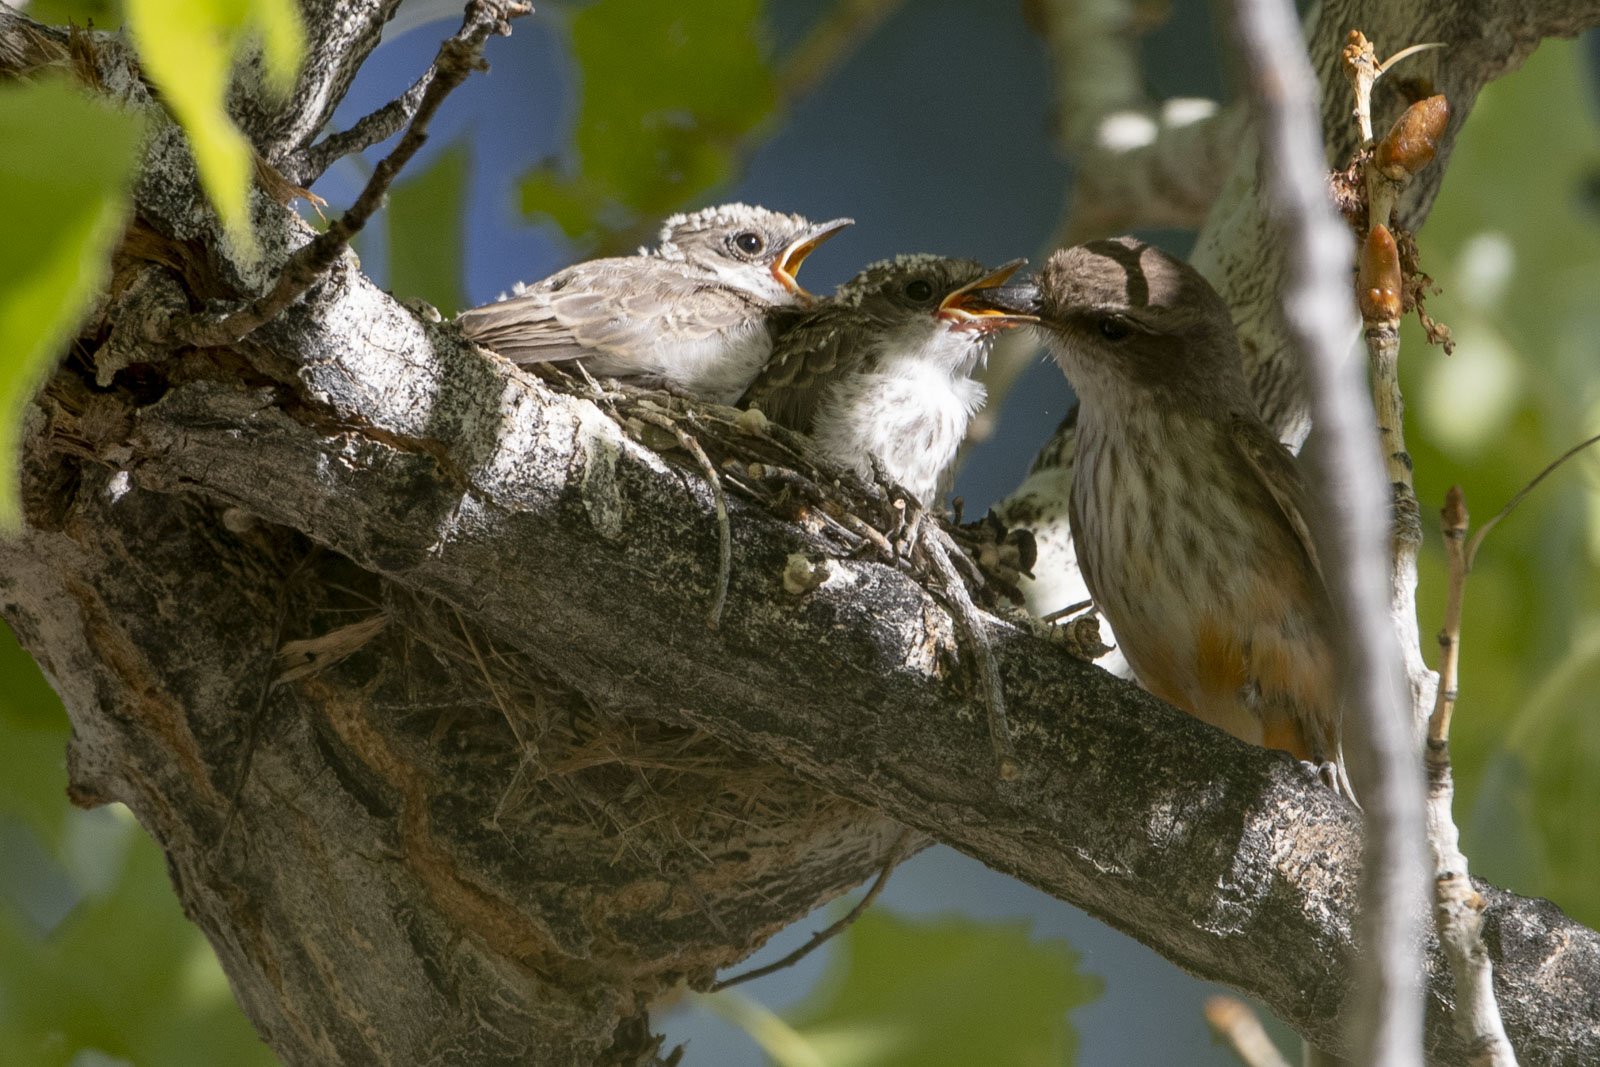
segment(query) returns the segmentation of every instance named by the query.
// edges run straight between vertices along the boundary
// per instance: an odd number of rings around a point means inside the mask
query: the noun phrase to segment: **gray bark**
[[[287,1063],[640,1063],[652,1054],[643,1011],[653,996],[683,981],[699,986],[790,921],[874,872],[905,825],[1082,907],[1194,972],[1256,996],[1317,1043],[1341,1048],[1359,848],[1357,815],[1282,757],[1234,743],[1089,665],[1024,622],[989,621],[1025,776],[1004,786],[989,775],[984,705],[948,614],[915,577],[869,558],[848,558],[824,508],[733,493],[731,586],[721,628],[704,625],[719,555],[711,494],[695,468],[594,405],[467,347],[450,326],[424,322],[369,283],[349,255],[287,315],[229,350],[171,350],[154,340],[172,315],[247,294],[252,278],[228,266],[170,128],[155,137],[139,196],[140,221],[117,260],[112,296],[29,413],[24,534],[0,546],[0,610],[46,669],[72,716],[71,793],[78,804],[124,801],[166,852],[179,899],[216,948],[243,1007]],[[1488,940],[1508,1029],[1525,1063],[1574,1064],[1600,1061],[1600,938],[1548,905],[1485,886]],[[1435,1063],[1460,1062],[1447,968],[1430,952],[1428,1041]],[[257,197],[268,269],[310,234],[290,212]],[[782,578],[794,553],[828,562],[826,581],[796,596]],[[706,447],[722,462],[746,450],[737,432],[705,432]],[[129,62],[108,42],[102,65]]]

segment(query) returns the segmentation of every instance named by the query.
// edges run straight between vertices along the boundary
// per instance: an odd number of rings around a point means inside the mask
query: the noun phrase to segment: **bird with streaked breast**
[[[818,455],[867,479],[879,473],[930,506],[948,490],[952,464],[972,416],[984,405],[985,388],[971,377],[997,331],[1031,321],[1031,317],[968,306],[967,297],[974,289],[1002,284],[1024,263],[1021,259],[992,270],[974,261],[918,253],[872,264],[838,289],[835,295],[789,323],[777,337],[771,361],[742,400],[780,424],[809,435]]]
[[[1075,462],[1068,509],[1073,540],[1087,586],[1138,680],[1157,697],[1245,741],[1287,752],[1315,764],[1328,784],[1354,799],[1342,752],[1342,716],[1336,673],[1336,619],[1309,526],[1307,489],[1294,459],[1259,417],[1246,382],[1237,335],[1225,302],[1197,270],[1153,247],[1126,236],[1061,250],[1051,257],[1034,284],[988,290],[971,298],[999,310],[1037,315],[1037,329],[1079,396]]]
[[[733,404],[770,358],[774,312],[815,302],[795,278],[804,259],[821,244],[853,222],[845,217],[822,223],[737,202],[671,217],[661,226],[657,245],[633,255],[580,262],[531,285],[519,286],[513,296],[463,312],[458,319],[466,338],[519,364],[577,359],[591,374],[671,389],[717,403]]]

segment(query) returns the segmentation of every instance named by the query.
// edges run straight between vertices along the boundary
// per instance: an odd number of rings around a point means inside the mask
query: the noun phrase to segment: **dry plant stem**
[[[959,554],[960,550],[937,523],[930,523],[925,537],[920,538],[942,587],[941,593],[975,658],[988,716],[988,726],[998,779],[1011,782],[1020,776],[1021,766],[1016,757],[1006,710],[1003,686],[987,629],[967,592],[966,586],[951,559],[951,553]]]
[[[1084,599],[1065,606],[1054,611],[1048,612],[1040,616],[1040,621],[1050,623],[1058,621],[1093,607],[1094,603],[1092,599]]]
[[[1262,1026],[1254,1011],[1242,1001],[1231,996],[1219,995],[1208,999],[1204,1007],[1205,1019],[1213,1034],[1230,1048],[1245,1067],[1290,1067]]]
[[[719,992],[771,974],[794,965],[853,924],[875,901],[881,893],[894,869],[902,860],[911,835],[909,830],[902,833],[891,847],[882,868],[867,891],[843,917],[822,930],[817,932],[800,947],[778,960],[719,981],[712,986],[710,992]]]
[[[1324,152],[1317,107],[1317,81],[1308,60],[1294,6],[1287,0],[1234,0],[1235,27],[1260,136],[1268,214],[1278,227],[1289,268],[1282,299],[1287,331],[1311,368],[1313,418],[1326,443],[1321,484],[1331,503],[1327,544],[1333,597],[1344,621],[1346,735],[1354,754],[1366,830],[1362,883],[1361,954],[1354,973],[1355,1009],[1349,1034],[1356,1064],[1417,1067],[1422,1063],[1421,961],[1415,926],[1423,900],[1423,800],[1402,683],[1402,667],[1391,624],[1386,570],[1388,497],[1373,444],[1376,434],[1356,367],[1346,356],[1352,323],[1348,283],[1352,242],[1326,198]]]
[[[1363,334],[1369,358],[1371,392],[1393,505],[1389,582],[1391,618],[1411,688],[1413,715],[1419,733],[1427,716],[1426,694],[1433,680],[1421,653],[1421,640],[1415,605],[1418,582],[1417,558],[1422,542],[1419,508],[1412,475],[1412,460],[1406,448],[1403,423],[1404,407],[1398,377],[1399,319],[1365,320]]]
[[[1448,750],[1448,728],[1456,694],[1462,592],[1466,575],[1465,536],[1467,516],[1459,488],[1452,488],[1443,513],[1443,531],[1450,570],[1446,619],[1439,636],[1442,653],[1440,676],[1434,681],[1423,659],[1416,612],[1417,556],[1422,540],[1419,508],[1404,438],[1403,403],[1398,377],[1399,321],[1399,263],[1387,227],[1403,184],[1379,172],[1378,152],[1365,156],[1369,236],[1363,247],[1358,292],[1371,371],[1370,383],[1393,497],[1393,520],[1390,586],[1392,622],[1405,660],[1417,727],[1426,734],[1427,796],[1424,819],[1434,868],[1434,918],[1457,988],[1456,1026],[1472,1050],[1472,1064],[1488,1067],[1514,1067],[1516,1060],[1508,1042],[1493,989],[1492,968],[1481,936],[1483,898],[1473,889],[1453,816],[1453,777]],[[1370,93],[1377,76],[1417,48],[1405,49],[1378,66],[1371,44],[1354,31],[1346,56],[1365,144],[1371,140]],[[1426,692],[1431,684],[1435,693],[1430,716]]]
[[[1517,1059],[1506,1034],[1493,986],[1493,967],[1482,937],[1482,914],[1486,901],[1473,887],[1452,812],[1454,787],[1448,744],[1449,728],[1457,692],[1462,605],[1467,569],[1465,538],[1469,517],[1459,487],[1452,487],[1440,517],[1448,565],[1448,591],[1444,622],[1439,637],[1442,655],[1437,701],[1429,721],[1426,751],[1428,786],[1427,822],[1435,872],[1434,916],[1438,934],[1454,978],[1456,994],[1455,1022],[1470,1052],[1470,1067],[1516,1067]]]
[[[347,130],[329,134],[318,142],[292,157],[283,168],[284,174],[299,184],[308,186],[322,176],[331,165],[346,156],[360,152],[393,136],[413,120],[435,75],[435,69],[430,67],[404,94],[363,117]]]
[[[1390,613],[1410,686],[1414,719],[1419,735],[1425,727],[1429,692],[1436,685],[1423,657],[1415,604],[1418,584],[1417,558],[1422,542],[1420,511],[1414,487],[1413,462],[1405,445],[1403,400],[1398,375],[1401,305],[1397,289],[1380,300],[1362,299],[1363,333],[1370,366],[1369,383],[1392,500],[1392,529],[1390,563]],[[1380,65],[1370,41],[1354,30],[1343,57],[1355,100],[1354,110],[1364,146],[1372,140],[1371,93],[1378,77],[1398,60],[1418,50],[1408,47]],[[1370,153],[1365,164],[1369,232],[1382,227],[1383,244],[1394,250],[1387,230],[1402,185],[1380,174]],[[1398,281],[1398,259],[1394,257],[1389,265]]]
[[[696,461],[705,477],[713,498],[719,537],[718,577],[714,594],[707,616],[707,626],[714,630],[719,628],[727,596],[731,563],[731,531],[725,494],[718,471],[696,439],[666,416],[646,409],[636,412],[640,418],[674,435],[683,449]]]
[[[533,10],[525,0],[469,0],[461,31],[441,44],[424,91],[403,137],[389,155],[378,163],[365,187],[348,210],[287,260],[273,288],[241,309],[220,318],[208,315],[194,316],[176,323],[173,340],[196,347],[218,347],[235,343],[277,316],[319,280],[382,205],[388,189],[401,170],[426,141],[429,124],[446,97],[474,71],[487,67],[480,53],[489,36],[510,34],[508,21]]]

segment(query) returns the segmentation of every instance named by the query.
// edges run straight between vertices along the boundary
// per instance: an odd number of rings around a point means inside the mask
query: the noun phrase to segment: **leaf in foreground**
[[[7,205],[6,239],[0,242],[0,529],[15,530],[20,523],[19,448],[26,405],[84,316],[105,279],[111,247],[121,234],[129,203],[129,189],[141,137],[141,124],[130,115],[96,101],[69,83],[51,80],[0,88],[0,202]]]
[[[239,255],[253,260],[256,250],[247,206],[253,171],[251,147],[226,112],[226,96],[236,58],[247,42],[259,35],[268,88],[282,96],[291,88],[304,48],[304,33],[297,6],[289,0],[126,0],[125,11],[145,72],[157,86],[190,140],[202,184]]]
[[[812,1062],[833,1067],[938,1067],[989,1063],[1020,1067],[1056,1067],[1073,1062],[1078,1039],[1066,1013],[1100,995],[1101,981],[1078,971],[1078,955],[1061,940],[1033,940],[1027,922],[982,922],[955,917],[927,921],[906,919],[880,908],[861,917],[841,939],[841,948],[811,1002],[790,1015],[780,1048],[768,1044],[771,1027],[750,1032],[782,1064]]]

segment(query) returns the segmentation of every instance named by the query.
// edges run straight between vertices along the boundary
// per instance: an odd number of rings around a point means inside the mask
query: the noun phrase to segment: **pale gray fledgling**
[[[918,254],[872,264],[840,288],[835,296],[795,319],[778,337],[771,362],[745,395],[746,401],[780,424],[810,435],[820,456],[868,478],[877,470],[930,506],[948,490],[952,464],[972,417],[984,405],[985,388],[970,377],[997,331],[1032,320],[1027,316],[969,307],[965,300],[972,289],[1001,284],[1023,263],[1021,259],[992,270],[974,261]]]
[[[595,375],[672,388],[710,401],[733,404],[768,360],[771,350],[770,317],[775,310],[813,302],[795,276],[807,254],[853,221],[842,218],[818,224],[799,216],[736,203],[669,217],[663,225],[656,245],[633,256],[598,259],[575,264],[541,281],[517,288],[514,296],[461,313],[458,320],[467,338],[520,364],[581,358],[586,369]]]
[[[1068,510],[1074,545],[1086,584],[1140,683],[1165,701],[1248,742],[1289,752],[1316,765],[1330,785],[1353,798],[1342,750],[1342,710],[1337,682],[1337,617],[1324,582],[1312,531],[1311,499],[1294,459],[1262,421],[1252,400],[1229,307],[1196,269],[1132,237],[1062,249],[1051,256],[1036,283],[973,294],[976,304],[1038,315],[1038,330],[1079,396],[1075,455]]]

